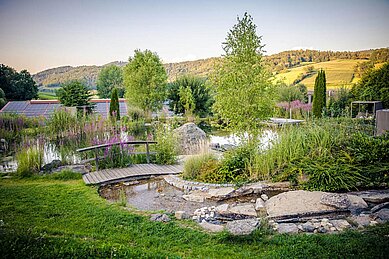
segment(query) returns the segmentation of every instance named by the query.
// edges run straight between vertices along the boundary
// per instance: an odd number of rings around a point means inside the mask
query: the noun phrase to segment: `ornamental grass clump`
[[[28,177],[33,175],[39,173],[43,164],[43,149],[38,146],[31,146],[23,149],[16,154],[17,166],[18,164],[17,170],[17,174],[21,177]]]
[[[172,129],[169,125],[158,125],[155,130],[155,141],[156,139],[157,143],[155,146],[156,151],[155,160],[154,162],[158,164],[175,164],[177,160],[177,154],[178,150],[177,145],[177,139]]]
[[[197,155],[191,157],[186,160],[184,166],[183,177],[184,179],[193,180],[199,180],[200,177],[204,170],[204,165],[212,163],[211,161],[217,162],[216,156],[214,154],[210,153],[205,153]]]

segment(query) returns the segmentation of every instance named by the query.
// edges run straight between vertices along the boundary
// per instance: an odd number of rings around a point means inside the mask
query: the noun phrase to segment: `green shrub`
[[[216,157],[213,154],[209,153],[205,153],[199,155],[193,156],[189,158],[185,161],[183,174],[183,178],[186,179],[194,180],[194,179],[198,180],[202,177],[199,176],[205,172],[203,171],[210,171],[210,169],[205,165],[212,161],[217,161]],[[217,168],[212,168],[215,169]]]
[[[38,147],[29,147],[22,150],[16,154],[16,158],[18,166],[17,169],[17,174],[21,177],[27,177],[31,176],[36,173],[39,173],[43,163],[43,149],[42,149]]]
[[[130,120],[135,121],[140,120],[144,120],[146,118],[145,113],[142,109],[134,106],[128,105],[128,111],[127,113],[130,119]]]
[[[171,128],[167,125],[161,125],[156,127],[155,134],[155,140],[158,142],[155,146],[156,153],[155,158],[155,163],[160,164],[172,164],[176,163],[177,157],[177,140]]]

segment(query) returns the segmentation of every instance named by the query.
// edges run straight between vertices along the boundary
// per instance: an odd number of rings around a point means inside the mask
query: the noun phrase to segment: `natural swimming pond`
[[[82,146],[76,141],[59,142],[46,140],[43,137],[38,139],[27,140],[28,145],[41,145],[43,148],[43,165],[50,163],[54,160],[59,160],[64,162],[67,164],[78,164],[81,160],[80,155],[75,150]],[[208,134],[210,147],[215,144],[231,146],[230,147],[239,145],[246,136],[238,136],[225,131],[213,131]],[[0,173],[16,171],[17,167],[17,163],[15,157],[15,152],[19,147],[15,144],[10,146],[10,149],[7,154],[0,153]],[[273,140],[277,138],[277,134],[274,130],[266,129],[260,137],[260,142],[261,144],[260,149],[266,149],[270,147]],[[121,131],[120,138],[125,141],[129,137],[127,133]]]

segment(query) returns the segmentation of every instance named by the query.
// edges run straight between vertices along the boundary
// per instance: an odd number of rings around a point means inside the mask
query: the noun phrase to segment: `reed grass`
[[[285,126],[278,132],[278,136],[274,141],[271,148],[259,154],[254,158],[255,168],[251,177],[260,179],[269,180],[281,172],[283,168],[296,161],[307,159],[313,159],[331,157],[334,149],[342,144],[347,143],[347,138],[353,133],[361,131],[371,131],[370,127],[359,122],[346,119],[325,119],[310,122],[304,125],[296,126]]]
[[[28,147],[24,149],[23,149],[16,154],[17,166],[18,164],[17,170],[17,174],[21,177],[27,177],[40,172],[40,170],[43,164],[43,149],[35,146],[31,147]]]
[[[193,180],[199,179],[199,178],[202,173],[202,169],[205,164],[206,164],[210,161],[217,160],[215,155],[211,153],[203,153],[201,154],[195,155],[191,157],[186,160],[184,166],[183,175],[182,175],[184,179]]]

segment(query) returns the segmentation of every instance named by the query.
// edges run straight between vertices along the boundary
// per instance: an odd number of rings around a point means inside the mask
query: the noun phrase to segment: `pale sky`
[[[135,49],[149,49],[157,53],[164,62],[173,62],[220,56],[223,52],[221,45],[229,31],[236,22],[237,16],[242,16],[246,11],[251,14],[257,27],[257,33],[262,36],[267,54],[272,54],[292,49],[343,50],[360,50],[384,47],[389,47],[389,0],[324,0],[291,1],[273,0],[269,1],[251,0],[230,1],[226,0],[197,0],[193,1],[177,0],[156,1],[150,0],[135,1],[129,0],[61,0],[0,0],[0,62],[19,70],[26,69],[32,73],[59,66],[101,65],[114,61],[125,61],[133,54]]]

